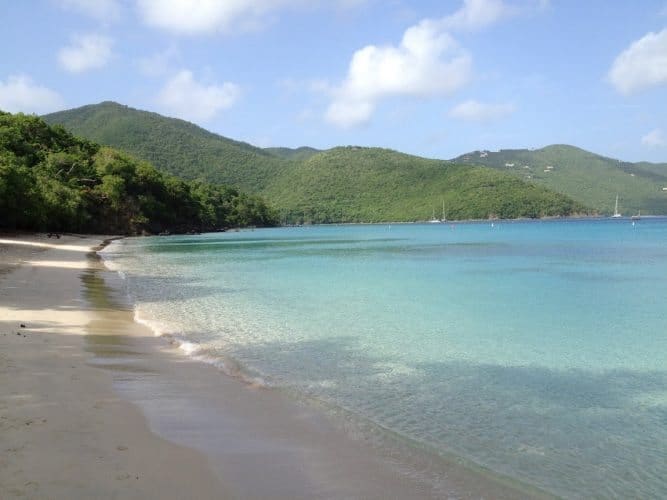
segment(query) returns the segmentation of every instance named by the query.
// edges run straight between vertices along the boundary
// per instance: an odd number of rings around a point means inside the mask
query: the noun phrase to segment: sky
[[[541,147],[566,143],[621,160],[667,162],[667,0],[282,0],[0,0],[0,110],[40,114],[111,100],[134,107],[188,120],[216,133],[262,147],[274,146],[327,148],[339,145],[379,146],[428,157],[448,159],[473,150]]]

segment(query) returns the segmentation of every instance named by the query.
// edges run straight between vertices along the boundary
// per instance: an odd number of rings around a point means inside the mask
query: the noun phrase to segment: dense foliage
[[[558,216],[585,212],[585,208],[564,196],[487,168],[465,166],[442,161],[420,158],[384,149],[375,148],[341,147],[317,154],[297,166],[290,177],[279,178],[265,193],[283,210],[281,215],[286,222],[419,221],[442,216],[443,203],[447,219],[453,220],[495,217],[504,218]]]
[[[20,114],[14,115],[0,112],[0,228],[16,229],[107,233],[175,232],[212,230],[231,226],[268,225],[275,221],[274,215],[260,199],[240,193],[232,188],[185,181],[160,172],[145,161],[139,161],[123,153],[74,136],[59,126],[50,126],[38,117]]]
[[[644,214],[667,214],[667,192],[661,190],[667,186],[667,164],[635,163],[626,162],[597,155],[575,147],[564,145],[554,145],[534,150],[502,150],[498,152],[488,152],[476,151],[457,158],[455,162],[487,166],[567,195],[580,202],[592,207],[601,213],[611,214],[614,208],[616,195],[619,195],[619,210],[627,215],[634,214],[640,211]]]
[[[218,184],[227,184],[252,193],[259,193],[270,179],[288,166],[288,161],[284,157],[242,142],[236,141],[214,134],[191,123],[179,119],[167,118],[156,113],[138,110],[112,102],[104,102],[99,104],[87,106],[43,116],[48,123],[62,125],[75,134],[105,145],[120,149],[150,162],[163,171],[185,179],[199,179]]]
[[[499,217],[504,218],[568,215],[586,211],[583,205],[505,173],[482,167],[462,166],[443,161],[429,160],[384,149],[350,147],[321,151],[310,148],[259,148],[213,134],[192,124],[109,102],[51,114],[45,117],[50,123],[59,123],[78,134],[108,145],[125,149],[143,159],[150,161],[162,170],[187,179],[203,179],[209,182],[226,183],[265,197],[279,210],[281,220],[286,223],[325,222],[407,221],[430,219],[434,211],[440,217],[444,200],[448,219]]]

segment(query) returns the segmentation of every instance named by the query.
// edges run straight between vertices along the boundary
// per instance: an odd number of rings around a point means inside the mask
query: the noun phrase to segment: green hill
[[[127,151],[142,159],[148,160],[162,170],[185,179],[203,179],[209,182],[233,185],[245,191],[260,192],[265,186],[266,181],[286,167],[286,160],[277,155],[246,143],[219,136],[193,124],[179,119],[168,118],[155,113],[138,110],[112,102],[104,102],[46,115],[42,118],[49,123],[62,125],[73,133],[97,142]]]
[[[543,188],[526,183],[512,176],[482,167],[473,167],[436,160],[430,160],[379,148],[340,147],[316,154],[293,168],[288,175],[279,176],[263,194],[293,220],[312,220],[317,222],[388,221],[409,221],[430,219],[434,213],[439,217],[444,203],[447,219],[453,219],[537,217],[581,212],[585,208],[566,197]]]
[[[74,136],[59,126],[50,126],[38,117],[19,114],[14,115],[0,111],[0,229],[86,232],[111,234],[171,231],[176,232],[211,230],[229,226],[250,225],[267,225],[275,222],[275,216],[261,200],[245,195],[232,188],[185,181],[160,172],[147,162],[134,159],[126,154]]]
[[[619,211],[627,215],[634,214],[641,210],[642,214],[667,214],[667,191],[663,191],[662,187],[667,187],[667,164],[654,164],[645,162],[631,163],[605,157],[569,145],[554,145],[530,151],[525,149],[492,151],[477,151],[455,158],[455,162],[487,166],[567,195],[581,203],[594,208],[600,212],[609,214],[613,212],[616,195],[619,195]]]
[[[390,221],[424,220],[431,218],[433,210],[439,213],[444,199],[449,219],[499,217],[504,218],[567,215],[585,211],[585,205],[502,172],[487,168],[458,165],[446,161],[430,160],[383,149],[350,147],[321,151],[310,148],[259,148],[211,133],[188,122],[134,109],[110,101],[44,116],[48,122],[61,124],[73,132],[105,144],[123,149],[154,164],[162,170],[187,179],[201,179],[215,183],[226,183],[265,197],[279,211],[286,222]]]

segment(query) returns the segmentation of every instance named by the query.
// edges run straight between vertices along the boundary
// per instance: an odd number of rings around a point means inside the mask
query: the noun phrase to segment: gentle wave
[[[194,360],[215,366],[219,370],[226,375],[238,379],[251,386],[257,388],[270,388],[271,386],[261,377],[251,375],[244,370],[239,362],[227,356],[219,354],[214,347],[187,339],[181,336],[178,327],[164,322],[145,318],[141,316],[138,306],[134,306],[134,321],[147,327],[153,332],[156,337],[160,337],[164,339],[182,354]]]

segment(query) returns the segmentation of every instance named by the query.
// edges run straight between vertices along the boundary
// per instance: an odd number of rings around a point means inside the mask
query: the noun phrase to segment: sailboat
[[[633,215],[631,216],[631,220],[640,220],[641,218],[641,211],[639,210],[637,215]]]
[[[614,214],[610,217],[615,218],[621,218],[622,216],[618,211],[618,200],[619,198],[617,194],[616,197]]]
[[[445,205],[444,199],[443,201],[442,219],[437,219],[435,215],[435,209],[433,209],[432,216],[432,217],[429,222],[432,223],[445,223],[447,219],[446,220]]]

